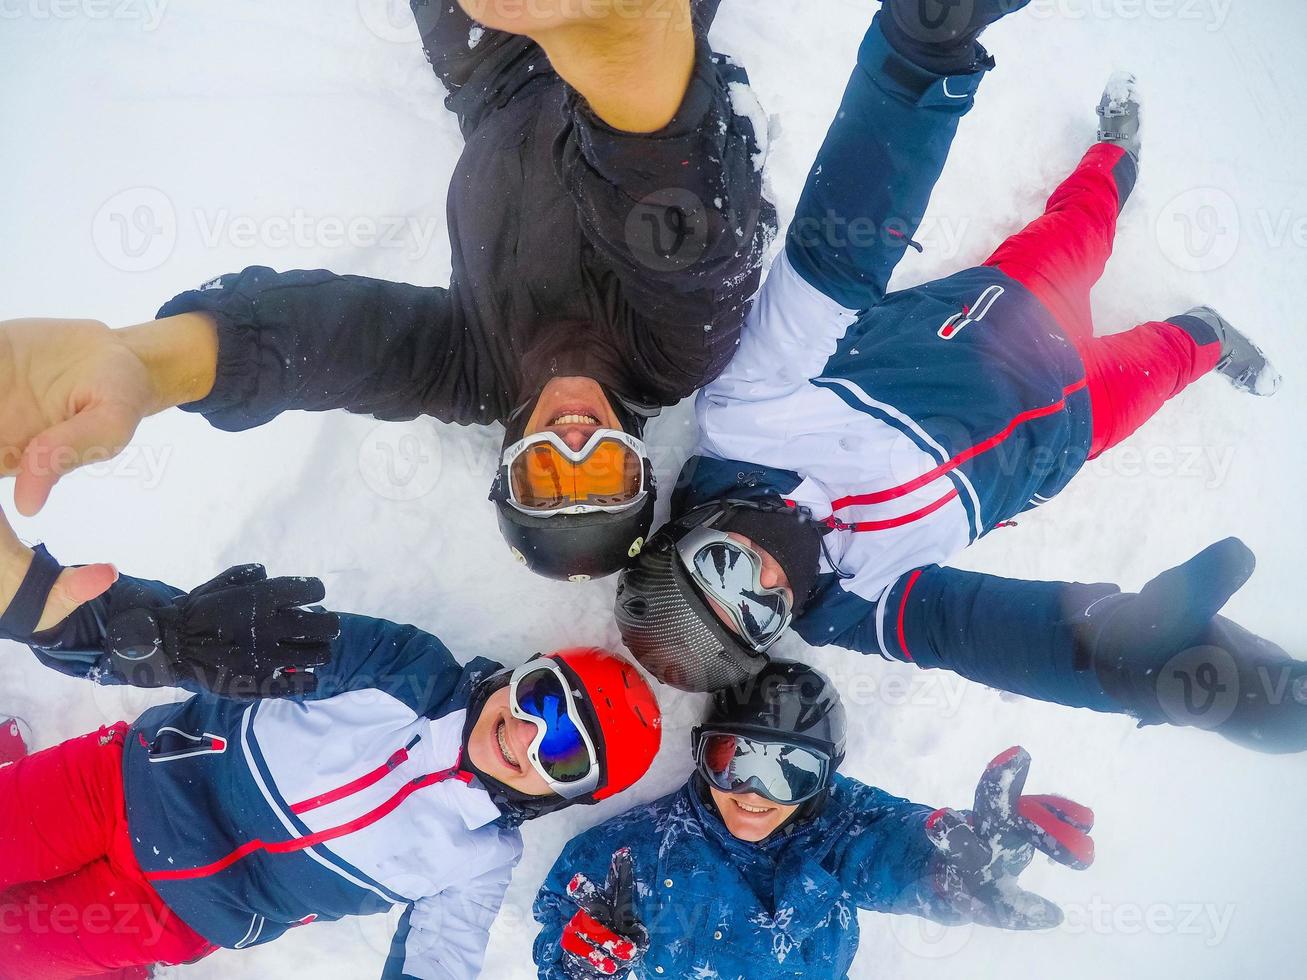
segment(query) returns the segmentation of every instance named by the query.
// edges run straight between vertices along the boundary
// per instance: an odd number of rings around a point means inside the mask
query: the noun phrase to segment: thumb
[[[104,402],[85,409],[44,431],[29,442],[20,461],[14,493],[15,504],[19,512],[26,516],[33,516],[44,506],[56,482],[64,475],[85,464],[107,460],[117,455],[132,437],[140,418],[125,406]]]
[[[118,580],[118,573],[115,567],[109,564],[95,564],[65,569],[56,581],[47,599],[44,610],[36,628],[37,632],[56,626],[82,605],[98,597],[108,590]]]
[[[1247,581],[1255,568],[1256,560],[1250,549],[1239,538],[1231,537],[1211,545],[1184,563],[1160,574],[1144,586],[1140,593],[1141,606],[1150,621],[1138,626],[1170,635],[1180,643],[1188,642],[1188,635],[1206,625]]]

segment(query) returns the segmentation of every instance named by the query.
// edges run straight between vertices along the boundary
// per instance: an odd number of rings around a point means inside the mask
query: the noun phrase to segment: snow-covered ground
[[[1231,605],[1233,615],[1303,655],[1300,589],[1306,571],[1301,432],[1307,401],[1301,286],[1307,274],[1307,185],[1304,181],[1307,8],[1293,0],[1040,0],[986,38],[1000,62],[963,127],[921,237],[927,252],[909,256],[896,281],[903,286],[974,263],[1030,216],[1092,138],[1094,100],[1111,69],[1136,69],[1148,100],[1143,178],[1121,224],[1118,253],[1094,301],[1104,332],[1212,302],[1269,348],[1288,380],[1275,400],[1242,398],[1216,379],[1197,384],[1114,456],[1094,464],[1059,500],[971,550],[967,565],[1014,576],[1117,581],[1131,588],[1223,535],[1240,534],[1260,556],[1259,573]],[[395,0],[0,0],[0,229],[0,316],[76,314],[122,325],[149,319],[161,301],[216,274],[252,264],[315,268],[442,285],[449,271],[442,204],[460,141],[402,3]],[[1002,696],[958,679],[836,652],[811,652],[791,637],[781,652],[808,658],[840,679],[855,719],[848,773],[919,801],[965,805],[979,769],[996,751],[1020,741],[1035,755],[1032,788],[1062,791],[1096,806],[1099,862],[1083,875],[1041,864],[1028,877],[1069,911],[1067,925],[1046,935],[1016,935],[984,930],[922,931],[914,921],[866,914],[856,977],[1301,977],[1300,921],[1307,892],[1307,784],[1301,758],[1262,758],[1195,731],[1135,730],[1127,721]],[[518,569],[499,540],[486,496],[499,431],[294,414],[250,434],[227,436],[174,412],[146,423],[127,456],[66,480],[39,519],[16,523],[24,538],[46,540],[64,561],[113,560],[125,570],[191,586],[235,561],[264,560],[274,572],[322,575],[334,606],[415,623],[438,634],[458,653],[519,661],[535,651],[580,641],[615,644],[610,581],[564,589]],[[767,174],[783,216],[789,213],[875,5],[869,0],[725,0],[713,40],[748,66],[775,133]],[[529,977],[532,895],[566,838],[588,825],[676,787],[689,771],[687,732],[702,701],[664,692],[670,724],[656,772],[635,791],[605,807],[553,816],[527,829],[527,853],[493,934],[487,977]],[[361,978],[378,974],[393,923],[377,918],[303,928],[268,948],[220,955],[167,976]],[[96,689],[39,669],[19,646],[0,649],[0,704],[31,718],[41,747],[140,710],[150,698]],[[684,404],[651,427],[664,480],[689,450],[693,422]]]

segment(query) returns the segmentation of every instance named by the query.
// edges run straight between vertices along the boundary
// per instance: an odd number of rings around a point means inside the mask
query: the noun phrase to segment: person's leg
[[[1220,339],[1210,325],[1195,316],[1181,315],[1167,321],[1149,322],[1122,333],[1093,339],[1079,346],[1084,363],[1093,416],[1093,440],[1091,458],[1120,443],[1138,429],[1169,400],[1194,381],[1213,370],[1222,354]]]
[[[123,799],[121,766],[122,744],[128,725],[120,723],[20,759],[0,769],[0,890],[68,875],[105,856],[111,845],[112,833],[121,822]]]
[[[0,976],[8,980],[62,980],[66,978],[94,978],[98,980],[143,980],[154,963],[179,964],[198,959],[212,948],[166,907],[135,867],[123,868],[114,860],[102,859],[73,874],[44,883],[18,886],[0,896]]]
[[[1040,300],[1078,347],[1091,341],[1094,333],[1090,305],[1090,292],[1102,274],[1112,251],[1118,213],[1132,190],[1137,176],[1137,163],[1121,146],[1100,142],[1089,149],[1074,172],[1052,194],[1043,215],[1004,242],[984,264],[998,269],[1025,286]]]

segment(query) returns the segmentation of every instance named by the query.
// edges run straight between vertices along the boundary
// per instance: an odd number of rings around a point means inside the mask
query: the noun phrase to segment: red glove
[[[629,848],[622,848],[613,855],[605,887],[601,891],[583,874],[577,873],[568,884],[568,895],[580,908],[564,928],[560,943],[565,954],[562,966],[572,980],[593,980],[627,972],[634,968],[648,950],[650,941],[648,931],[634,916],[634,877],[632,856]]]
[[[1090,835],[1095,817],[1090,809],[1060,796],[1022,796],[1031,761],[1027,752],[1019,746],[1003,752],[990,763],[977,784],[974,809],[966,814],[950,809],[937,810],[927,820],[926,833],[940,851],[935,868],[935,888],[958,911],[979,923],[1010,929],[1035,929],[1056,927],[1064,917],[1054,903],[1018,887],[1016,881],[1039,850],[1061,864],[1080,871],[1092,865],[1095,847]]]

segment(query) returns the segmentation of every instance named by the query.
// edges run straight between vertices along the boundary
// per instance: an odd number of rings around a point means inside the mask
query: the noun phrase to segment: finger
[[[979,869],[988,866],[992,858],[991,850],[982,842],[973,829],[957,811],[945,808],[937,810],[928,817],[925,826],[927,836],[935,846],[947,859],[949,864],[960,869]]]
[[[600,921],[584,910],[576,913],[568,925],[593,948],[619,961],[629,963],[637,957],[637,945],[629,938],[621,935],[608,925]]]
[[[26,516],[35,515],[45,504],[55,484],[62,476],[86,463],[104,461],[117,455],[130,439],[140,420],[123,406],[105,403],[86,409],[48,429],[31,440],[23,452],[15,485],[15,504],[20,513]]]
[[[611,860],[606,889],[614,915],[616,925],[624,931],[628,921],[634,919],[634,902],[635,894],[633,857],[629,847],[623,847],[614,853]]]
[[[592,945],[582,935],[575,931],[570,924],[564,928],[561,938],[561,947],[567,953],[582,960],[600,975],[614,976],[619,968],[618,964],[614,959]]]
[[[1014,746],[997,756],[989,763],[977,784],[974,809],[982,835],[993,833],[993,827],[1009,823],[1015,818],[1017,802],[1022,794],[1031,762],[1029,754],[1020,746]]]
[[[247,585],[266,580],[266,570],[263,565],[255,563],[232,566],[193,590],[189,595],[196,596],[203,595],[218,591],[225,588]]]
[[[1146,601],[1142,607],[1153,611],[1156,622],[1147,624],[1157,633],[1171,637],[1173,643],[1185,644],[1214,617],[1246,582],[1255,569],[1256,559],[1250,549],[1238,538],[1231,537],[1211,545],[1185,563],[1162,573],[1145,585],[1140,594]]]
[[[119,574],[116,568],[109,564],[94,564],[66,569],[62,572],[52,588],[36,628],[37,632],[51,628],[62,622],[79,607],[105,593],[117,581]]]
[[[1078,829],[1087,833],[1093,830],[1095,819],[1093,809],[1061,796],[1036,794],[1023,796],[1022,801],[1028,800],[1036,802],[1046,807],[1060,818]]]
[[[1056,928],[1065,920],[1062,910],[1054,903],[1036,894],[1017,888],[1005,890],[997,906],[993,908],[994,924],[1005,929],[1026,931]]]
[[[567,884],[567,894],[582,910],[591,910],[602,907],[605,903],[604,898],[598,889],[585,874],[577,872]]]
[[[319,602],[325,598],[325,588],[320,579],[312,577],[287,576],[270,579],[266,582],[267,593],[274,605],[280,608],[301,606]]]
[[[1088,834],[1063,820],[1059,816],[1042,804],[1029,798],[1023,798],[1018,805],[1019,816],[1027,825],[1031,839],[1037,848],[1059,863],[1080,870],[1088,868],[1094,861],[1094,842]]]
[[[280,610],[273,619],[272,625],[278,636],[284,639],[314,643],[326,643],[340,636],[340,626],[339,617],[333,613],[296,608]]]

